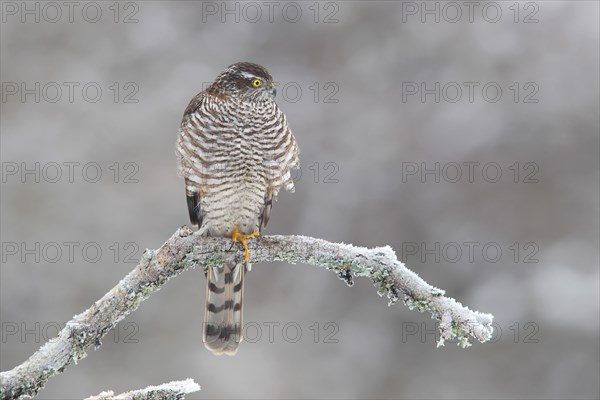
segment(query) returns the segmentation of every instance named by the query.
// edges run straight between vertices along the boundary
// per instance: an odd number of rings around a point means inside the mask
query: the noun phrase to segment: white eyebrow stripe
[[[255,78],[260,79],[260,78],[252,74],[245,72],[241,72],[241,75],[245,78]]]

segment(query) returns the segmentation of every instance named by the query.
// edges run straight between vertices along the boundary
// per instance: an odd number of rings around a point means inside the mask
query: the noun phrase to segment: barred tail
[[[203,340],[205,347],[217,355],[225,354],[234,356],[242,339],[242,316],[243,288],[245,269],[245,264],[234,266],[225,263],[222,268],[213,267],[209,269],[207,280],[206,303]]]

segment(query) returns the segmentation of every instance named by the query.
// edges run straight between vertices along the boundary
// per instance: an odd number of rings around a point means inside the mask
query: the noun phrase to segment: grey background
[[[49,382],[39,399],[80,398],[111,388],[117,392],[192,377],[203,386],[194,398],[599,398],[598,241],[599,237],[598,2],[519,2],[519,22],[514,22],[514,2],[497,2],[503,16],[495,24],[484,19],[480,2],[470,23],[465,7],[459,22],[450,23],[454,10],[446,9],[439,22],[403,13],[402,2],[341,2],[317,4],[320,13],[315,23],[314,2],[296,3],[303,13],[295,24],[284,19],[280,2],[270,23],[267,7],[253,24],[254,10],[240,7],[240,19],[202,14],[202,2],[156,2],[121,3],[118,23],[114,22],[113,2],[98,2],[103,14],[96,24],[85,21],[80,2],[70,23],[66,7],[56,23],[6,14],[1,27],[1,80],[29,86],[54,82],[63,87],[62,97],[52,104],[53,92],[32,96],[7,95],[1,105],[1,153],[3,165],[46,166],[46,178],[6,176],[1,187],[2,242],[51,249],[49,243],[79,242],[71,263],[65,251],[56,262],[48,262],[56,253],[40,254],[40,261],[3,252],[1,271],[1,370],[11,369],[32,354],[57,327],[94,303],[136,264],[123,262],[131,241],[136,260],[145,248],[157,248],[180,226],[188,223],[182,182],[175,172],[174,141],[181,115],[189,100],[229,64],[243,59],[266,65],[281,85],[278,102],[287,115],[301,147],[302,171],[295,194],[282,193],[265,234],[302,234],[366,246],[389,245],[423,278],[471,308],[493,313],[498,325],[494,343],[478,344],[464,351],[451,343],[437,349],[433,319],[400,305],[388,308],[368,280],[360,279],[349,289],[330,272],[310,266],[256,265],[246,280],[245,321],[254,337],[260,325],[263,335],[253,343],[244,342],[235,358],[212,356],[200,343],[205,280],[200,269],[186,272],[142,304],[97,351]],[[403,82],[425,82],[428,88],[456,81],[464,90],[460,101],[434,100],[433,95],[402,98]],[[450,166],[437,184],[434,175],[401,177],[408,162],[433,168],[436,162],[463,164],[463,177],[455,184]],[[51,184],[53,163],[81,162],[70,184],[64,164],[60,181]],[[103,176],[91,184],[82,177],[81,166],[92,161],[101,166]],[[481,89],[489,81],[502,87],[502,97],[495,103],[482,98]],[[95,81],[104,92],[95,104],[82,97],[81,87]],[[482,165],[496,162],[503,175],[496,184],[482,178]],[[81,247],[88,242],[101,247],[102,255],[96,263],[84,260]],[[137,86],[136,103],[124,103],[127,81]],[[537,84],[536,103],[524,103],[528,81]],[[282,327],[291,321],[302,328],[302,336],[295,344],[293,327],[283,336]],[[441,246],[437,254],[402,252],[415,243],[423,250]],[[71,104],[64,82],[80,82]],[[480,83],[470,103],[464,82]],[[470,183],[465,162],[480,162]],[[291,88],[285,97],[281,88],[297,84],[303,91],[298,99]],[[278,323],[272,343],[268,339],[268,322]],[[517,82],[521,89],[516,103],[509,87]],[[479,242],[471,260],[465,242]],[[110,166],[117,162],[121,173],[116,184]],[[125,174],[133,171],[138,183],[124,183]],[[116,103],[110,86],[117,82],[121,90]],[[453,242],[464,252],[454,263]],[[324,102],[335,87],[337,103]],[[137,23],[123,23],[123,18],[133,12]],[[523,23],[523,18],[533,12],[537,23]],[[321,89],[316,100],[310,86],[317,82]],[[525,176],[537,166],[531,183],[524,183]],[[494,246],[484,258],[482,248],[487,242]],[[514,182],[514,163],[519,162],[518,184]],[[498,246],[503,253],[497,262],[491,261]],[[121,249],[115,263],[112,243]],[[337,22],[323,22],[332,11]],[[295,9],[287,8],[287,19],[293,19]],[[317,344],[314,337],[315,322],[319,324]],[[139,170],[125,169],[131,161]],[[516,261],[513,246],[521,248]]]

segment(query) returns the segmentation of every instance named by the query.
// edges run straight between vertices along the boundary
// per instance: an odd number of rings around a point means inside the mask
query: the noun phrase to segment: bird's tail
[[[209,268],[207,276],[206,304],[203,340],[205,347],[217,355],[225,354],[234,355],[237,351],[238,347],[242,340],[242,314],[244,277],[246,266],[242,263],[232,266],[226,262],[222,268],[214,267]]]

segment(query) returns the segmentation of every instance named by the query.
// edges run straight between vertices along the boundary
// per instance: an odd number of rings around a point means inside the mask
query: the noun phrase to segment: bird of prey
[[[192,99],[185,110],[177,137],[176,148],[179,175],[184,178],[188,209],[191,223],[197,225],[201,235],[230,238],[243,244],[246,262],[233,265],[229,261],[219,267],[209,268],[207,275],[206,304],[203,339],[205,346],[215,354],[235,355],[242,338],[242,310],[244,275],[249,266],[249,254],[246,240],[258,236],[269,220],[273,203],[282,187],[293,193],[294,187],[290,169],[299,168],[298,147],[285,116],[275,102],[276,89],[272,77],[264,67],[250,62],[240,62],[230,66],[217,76],[212,84]]]

